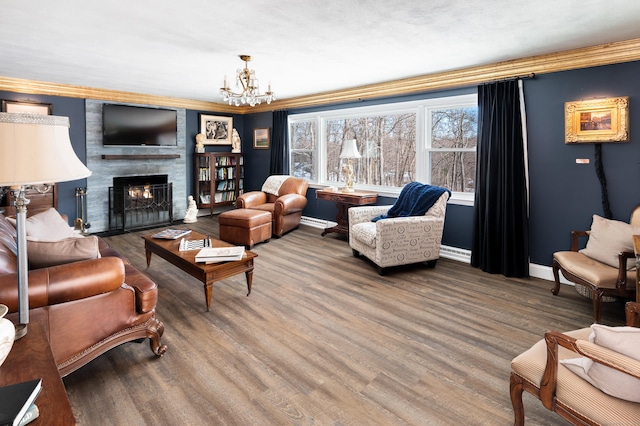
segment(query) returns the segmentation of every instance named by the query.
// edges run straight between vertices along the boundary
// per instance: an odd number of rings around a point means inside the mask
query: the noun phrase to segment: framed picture
[[[29,102],[16,101],[8,100],[2,100],[2,112],[13,113],[24,113],[44,115],[52,115],[52,104]]]
[[[254,129],[254,145],[253,145],[255,149],[270,149],[270,131],[269,133],[270,128],[261,128],[259,129]]]
[[[229,117],[200,114],[200,133],[205,134],[205,139],[202,144],[209,145],[232,145],[233,123],[233,118]]]
[[[571,102],[565,102],[565,143],[592,143],[615,142],[629,142],[629,122],[628,118],[629,102],[629,97],[617,97]]]

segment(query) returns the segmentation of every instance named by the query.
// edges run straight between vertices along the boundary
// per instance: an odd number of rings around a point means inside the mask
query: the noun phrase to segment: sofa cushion
[[[77,236],[72,229],[55,208],[51,208],[26,219],[26,234],[29,239],[35,241],[58,241],[67,238]],[[15,228],[16,225],[16,219],[11,218],[7,218]]]
[[[586,357],[579,357],[559,361],[574,373],[609,395],[632,402],[640,403],[640,380],[634,377],[596,362]],[[640,346],[640,328],[630,327],[611,327],[594,324],[590,327],[592,331],[588,341],[634,359],[640,361],[640,354],[637,350]]]
[[[632,235],[640,233],[640,228],[621,221],[611,220],[603,218],[597,215],[593,215],[593,220],[588,240],[585,248],[579,251],[584,255],[618,269],[618,253],[623,252],[634,252]],[[629,259],[627,265],[627,270],[635,266],[635,259]]]
[[[95,259],[100,257],[98,236],[89,236],[80,238],[73,237],[54,242],[46,241],[27,241],[27,255],[30,269],[35,269],[47,267],[89,259]]]

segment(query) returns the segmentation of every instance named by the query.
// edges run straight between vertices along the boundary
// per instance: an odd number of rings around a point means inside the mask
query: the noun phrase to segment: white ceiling
[[[248,54],[254,57],[249,67],[255,69],[264,91],[269,80],[278,98],[283,99],[478,65],[624,40],[640,38],[640,1],[634,0],[347,0],[171,0],[111,0],[103,1],[71,0],[0,0],[0,76],[214,102],[223,102],[218,92],[225,75],[232,81],[236,69],[244,65],[237,55]]]

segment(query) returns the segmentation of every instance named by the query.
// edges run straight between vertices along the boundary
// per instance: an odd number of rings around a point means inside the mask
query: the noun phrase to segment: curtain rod
[[[484,84],[489,84],[508,81],[524,79],[532,79],[535,77],[535,73],[528,73],[530,74],[520,75],[517,76],[494,80],[483,83]]]

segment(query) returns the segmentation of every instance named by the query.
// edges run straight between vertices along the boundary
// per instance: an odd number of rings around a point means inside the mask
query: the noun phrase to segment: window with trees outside
[[[375,191],[383,195],[397,195],[406,183],[416,181],[446,187],[452,191],[452,200],[467,204],[472,202],[475,189],[477,126],[477,94],[451,97],[293,115],[289,115],[289,122],[291,174],[322,185],[343,186],[345,181],[343,168],[348,160],[340,158],[343,142],[354,138],[361,158],[352,160],[354,171],[354,186],[358,189]]]

